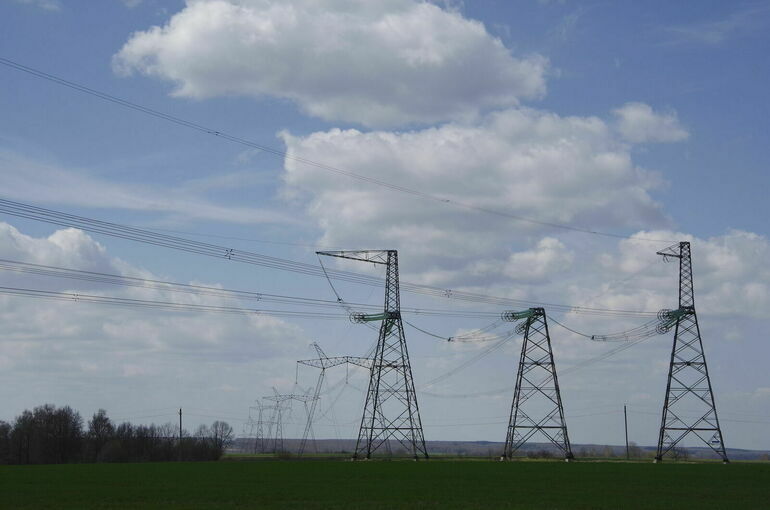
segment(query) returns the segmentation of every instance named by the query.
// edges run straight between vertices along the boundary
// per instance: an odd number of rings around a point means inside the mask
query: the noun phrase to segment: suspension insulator
[[[516,333],[521,335],[525,334],[525,333],[527,329],[528,321],[524,321],[526,322],[519,323],[516,327],[515,329]]]
[[[662,322],[656,325],[656,333],[660,335],[667,333],[671,328],[671,324],[669,323],[664,323]]]
[[[358,324],[363,324],[365,321],[365,314],[363,313],[358,312],[354,312],[350,314],[349,318],[351,322],[351,323]]]
[[[672,315],[672,310],[668,309],[661,309],[657,314],[657,318],[662,321],[665,321],[671,319]]]

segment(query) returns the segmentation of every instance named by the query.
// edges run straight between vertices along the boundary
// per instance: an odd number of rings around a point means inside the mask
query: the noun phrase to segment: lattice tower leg
[[[542,308],[535,308],[532,315],[526,319],[526,323],[505,445],[503,455],[503,459],[511,459],[517,451],[534,437],[541,436],[557,447],[567,461],[573,459],[563,408],[545,312]]]
[[[421,457],[428,458],[419,412],[402,320],[400,314],[400,306],[397,251],[388,251],[385,297],[385,314],[379,331],[378,342],[370,374],[370,379],[354,459],[369,458],[381,447],[389,448],[391,440],[402,447],[416,459]]]
[[[694,290],[690,244],[682,241],[679,245],[679,253],[658,252],[663,255],[679,258],[680,263],[679,280],[679,311],[683,312],[676,323],[667,382],[666,394],[662,414],[658,445],[655,461],[660,463],[666,455],[678,456],[681,451],[679,445],[685,438],[694,436],[707,446],[726,463],[729,462],[720,425],[694,303]]]

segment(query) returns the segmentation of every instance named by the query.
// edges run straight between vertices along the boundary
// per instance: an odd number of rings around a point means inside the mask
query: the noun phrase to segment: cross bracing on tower
[[[502,459],[511,459],[518,450],[537,436],[542,436],[560,450],[566,460],[573,459],[563,408],[545,312],[543,308],[532,308],[519,312],[503,312],[502,319],[510,322],[521,321],[517,327],[518,332],[524,335],[503,455]]]
[[[660,312],[662,331],[673,328],[674,335],[657,449],[655,460],[660,463],[667,454],[674,452],[687,437],[694,437],[707,446],[726,463],[729,462],[720,425],[695,307],[691,249],[690,242],[681,242],[657,253],[667,259],[679,259],[679,307],[675,310],[664,310]]]
[[[285,452],[284,448],[283,425],[287,413],[291,411],[290,405],[292,401],[298,401],[304,404],[306,415],[310,413],[306,403],[313,401],[313,396],[309,395],[309,390],[305,394],[297,393],[291,393],[283,394],[279,393],[277,389],[273,388],[273,395],[269,395],[261,398],[275,403],[272,407],[273,411],[270,420],[271,426],[274,426],[274,433],[271,437],[268,430],[268,436],[272,438],[272,449],[273,453]],[[312,436],[312,428],[310,433]]]
[[[391,441],[402,446],[416,459],[421,457],[428,458],[419,411],[401,314],[399,286],[398,255],[396,250],[363,250],[359,251],[332,251],[316,252],[321,255],[368,262],[386,267],[384,308],[382,313],[356,316],[359,323],[380,322],[379,334],[370,372],[370,378],[354,459],[369,459],[381,448],[389,450]]]

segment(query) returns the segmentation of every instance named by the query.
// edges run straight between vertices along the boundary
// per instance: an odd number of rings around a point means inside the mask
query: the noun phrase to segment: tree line
[[[94,414],[85,427],[81,415],[69,406],[57,407],[49,403],[23,412],[10,423],[0,420],[0,464],[45,464],[109,462],[205,461],[218,460],[234,439],[233,428],[224,421],[214,421],[211,426],[202,425],[192,434],[183,430],[180,438],[179,427],[169,423],[164,424],[136,425],[129,422],[114,424],[103,408]]]

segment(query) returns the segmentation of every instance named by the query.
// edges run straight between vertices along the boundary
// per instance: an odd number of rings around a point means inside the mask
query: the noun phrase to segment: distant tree
[[[34,408],[32,411],[26,410],[16,418],[10,436],[11,461],[17,463],[65,463],[80,460],[82,451],[82,420],[79,414],[71,408],[67,406],[58,409],[53,405],[48,404]]]
[[[115,436],[115,428],[104,409],[99,409],[88,423],[87,439],[88,443],[87,450],[87,457],[89,461],[94,461],[98,460],[100,454],[105,445]]]
[[[30,463],[32,457],[31,453],[33,441],[33,437],[35,432],[34,420],[32,412],[28,410],[24,410],[20,415],[15,418],[10,436],[11,462],[19,464],[26,464]]]
[[[227,422],[221,421],[214,421],[209,429],[215,448],[220,452],[220,456],[232,444],[234,437],[233,429]]]
[[[46,427],[50,435],[50,449],[45,456],[50,463],[66,463],[78,461],[82,458],[83,421],[79,413],[67,405],[58,409],[51,405],[51,409],[47,408],[40,418],[50,420]]]
[[[11,463],[11,434],[12,428],[9,423],[0,420],[0,464]]]

